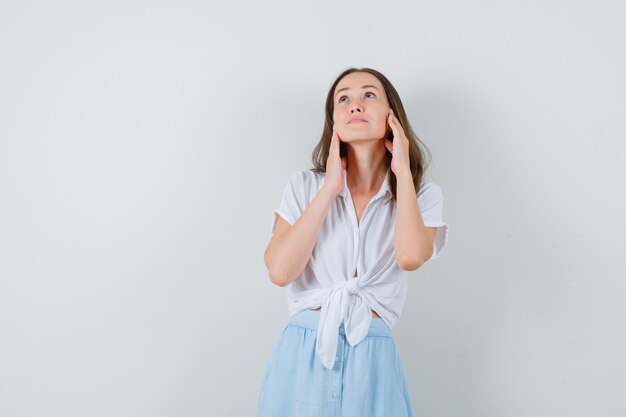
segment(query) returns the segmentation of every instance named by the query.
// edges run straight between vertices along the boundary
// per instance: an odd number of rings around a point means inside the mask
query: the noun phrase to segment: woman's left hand
[[[385,138],[383,139],[387,148],[392,153],[391,169],[397,176],[402,172],[410,171],[409,148],[409,142],[399,121],[393,112],[391,108],[389,109],[388,122],[393,134],[393,142]]]

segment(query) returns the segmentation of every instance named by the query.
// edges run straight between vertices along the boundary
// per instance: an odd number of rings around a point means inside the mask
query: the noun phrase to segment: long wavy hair
[[[411,127],[398,92],[388,79],[382,73],[370,68],[350,68],[343,71],[335,80],[330,87],[326,98],[325,109],[325,119],[321,139],[312,152],[312,162],[314,167],[310,170],[317,173],[325,173],[332,135],[334,105],[333,94],[337,85],[343,77],[354,72],[367,72],[376,77],[382,84],[388,101],[400,123],[409,142],[409,154],[410,168],[416,193],[418,193],[426,169],[430,162],[431,154],[427,147],[421,142]],[[397,179],[390,167],[392,155],[387,148],[384,162],[385,166],[388,171],[388,183],[392,195],[388,203],[397,201]],[[340,141],[340,157],[347,156],[347,144]],[[387,138],[393,141],[393,133],[389,131]],[[424,157],[428,154],[428,160]]]

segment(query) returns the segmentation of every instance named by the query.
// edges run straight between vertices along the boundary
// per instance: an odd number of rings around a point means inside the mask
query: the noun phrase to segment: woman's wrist
[[[338,191],[330,186],[326,184],[324,184],[319,191],[319,194],[325,195],[327,197],[331,199],[334,199],[339,194],[340,190]]]
[[[395,173],[396,177],[398,183],[410,182],[412,183],[413,182],[413,178],[412,173],[410,170],[410,168],[406,168],[397,173]]]

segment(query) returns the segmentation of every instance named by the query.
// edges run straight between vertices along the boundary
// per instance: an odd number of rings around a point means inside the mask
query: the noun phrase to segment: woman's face
[[[379,140],[384,138],[389,130],[388,120],[389,106],[383,86],[375,76],[366,72],[353,72],[341,79],[337,85],[333,94],[334,105],[333,118],[336,130],[342,141],[349,142],[360,140]]]

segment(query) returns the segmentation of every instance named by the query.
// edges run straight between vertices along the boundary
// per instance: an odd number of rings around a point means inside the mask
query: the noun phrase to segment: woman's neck
[[[381,141],[379,146],[348,146],[348,161],[346,169],[348,187],[350,188],[351,192],[366,193],[374,192],[378,190],[387,172],[386,162],[385,158],[386,154],[386,149]]]

